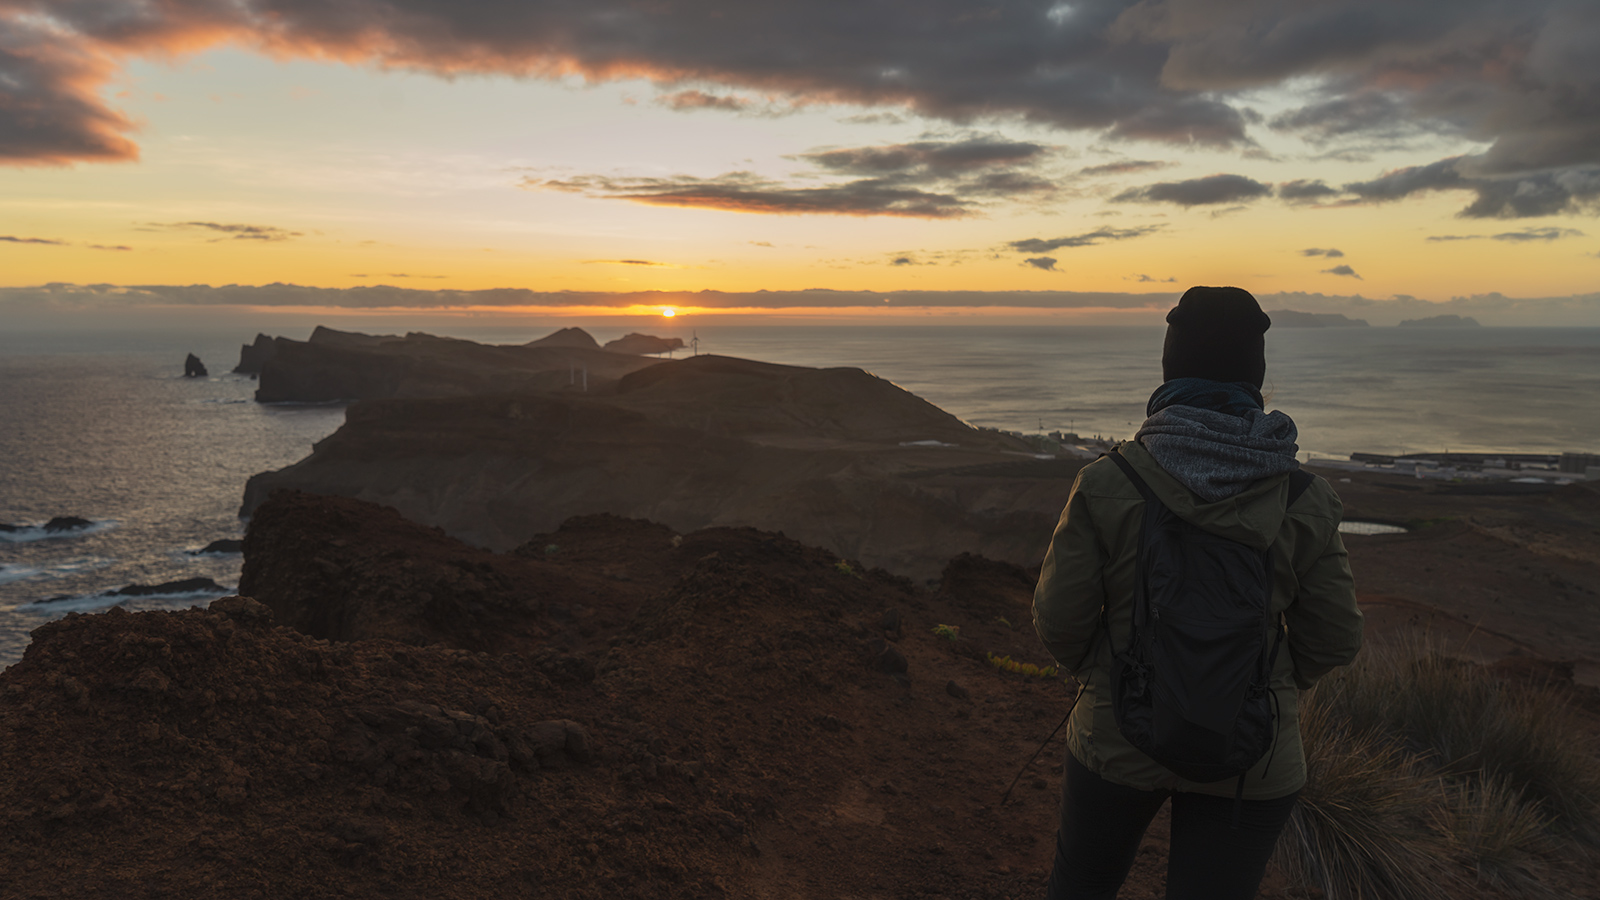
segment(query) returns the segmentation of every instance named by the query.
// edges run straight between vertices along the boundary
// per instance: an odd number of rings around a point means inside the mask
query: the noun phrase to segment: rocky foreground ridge
[[[1049,857],[1056,753],[1041,758],[1004,809],[999,796],[1070,696],[1061,681],[1005,673],[987,662],[988,653],[1044,663],[1025,620],[1032,573],[968,556],[952,561],[937,592],[771,533],[722,527],[683,535],[653,523],[602,516],[576,520],[507,555],[481,551],[359,500],[282,493],[260,508],[246,541],[245,597],[225,598],[206,610],[75,615],[40,628],[24,659],[0,675],[0,866],[7,896],[142,897],[868,897],[1037,895]],[[1148,881],[1163,865],[1159,841],[1137,870]]]
[[[409,519],[436,526],[469,543],[506,551],[574,516],[601,513],[650,519],[682,532],[715,526],[746,526],[783,532],[804,542],[921,580],[936,576],[947,559],[965,550],[1025,565],[1039,560],[1081,459],[1036,458],[1036,447],[1020,438],[971,426],[885,380],[854,368],[817,369],[714,356],[661,360],[567,346],[570,337],[536,348],[487,347],[469,342],[410,336],[404,341],[378,341],[384,355],[358,376],[408,386],[349,407],[345,425],[298,464],[250,479],[240,514],[249,515],[277,488],[356,497],[396,508]],[[280,351],[263,372],[262,393],[284,384],[347,383],[357,375],[332,377],[319,361],[342,358],[343,346],[317,340]],[[473,367],[456,369],[431,396],[424,389],[441,359],[471,359]],[[587,386],[572,383],[571,359],[605,358],[589,367]]]

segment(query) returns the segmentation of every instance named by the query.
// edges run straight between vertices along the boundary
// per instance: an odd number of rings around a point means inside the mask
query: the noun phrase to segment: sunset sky
[[[1541,0],[1042,2],[685,2],[439,2],[435,0],[0,1],[0,312],[103,304],[502,308],[591,313],[663,306],[884,316],[886,307],[1017,308],[1035,317],[1109,308],[1160,311],[1188,284],[1236,284],[1300,308],[1366,315],[1378,324],[1440,303],[1497,324],[1600,324],[1600,3]],[[388,286],[410,290],[297,292],[274,284],[336,289]],[[699,297],[640,293],[720,291]]]

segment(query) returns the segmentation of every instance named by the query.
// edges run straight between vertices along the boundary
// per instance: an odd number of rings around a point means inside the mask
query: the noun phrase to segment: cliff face
[[[237,374],[259,375],[263,367],[275,352],[276,346],[273,338],[259,332],[253,343],[242,345],[239,362],[232,371]]]
[[[609,390],[366,402],[350,407],[345,425],[299,464],[250,479],[241,513],[248,515],[277,487],[377,501],[474,545],[507,550],[575,515],[603,513],[651,519],[683,532],[716,525],[743,525],[778,531],[846,556],[918,578],[934,577],[946,559],[966,550],[1030,566],[1040,560],[1079,463],[1030,459],[1021,440],[976,429],[887,382],[856,369],[822,370],[703,356],[660,363],[624,376]],[[902,446],[930,440],[954,447]]]

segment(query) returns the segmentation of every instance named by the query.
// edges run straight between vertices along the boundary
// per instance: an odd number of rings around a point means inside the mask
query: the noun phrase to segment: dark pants
[[[1048,900],[1110,900],[1116,896],[1132,866],[1144,832],[1163,803],[1172,798],[1171,833],[1166,895],[1169,900],[1248,900],[1256,894],[1279,835],[1295,804],[1296,795],[1268,800],[1240,801],[1238,827],[1232,827],[1235,799],[1183,792],[1143,791],[1112,783],[1099,777],[1067,753],[1056,855],[1046,894]]]

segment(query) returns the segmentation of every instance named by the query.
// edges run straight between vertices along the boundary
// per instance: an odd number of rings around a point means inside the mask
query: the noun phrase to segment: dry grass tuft
[[[1576,847],[1570,839],[1593,840],[1600,831],[1600,758],[1587,743],[1563,697],[1553,688],[1502,684],[1480,666],[1444,655],[1424,642],[1406,647],[1365,652],[1355,664],[1330,676],[1301,698],[1301,726],[1307,753],[1308,779],[1300,805],[1279,846],[1279,861],[1297,882],[1320,888],[1330,900],[1381,898],[1428,900],[1456,895],[1470,873],[1478,881],[1517,896],[1548,896],[1538,877],[1542,856]]]
[[[1417,773],[1402,748],[1373,731],[1353,731],[1330,703],[1313,701],[1302,704],[1301,723],[1309,779],[1278,847],[1278,861],[1295,881],[1320,888],[1328,900],[1364,900],[1368,898],[1395,898],[1399,900],[1445,900],[1456,895],[1458,880],[1438,862],[1448,854],[1448,843],[1425,825],[1443,800],[1442,784]]]

